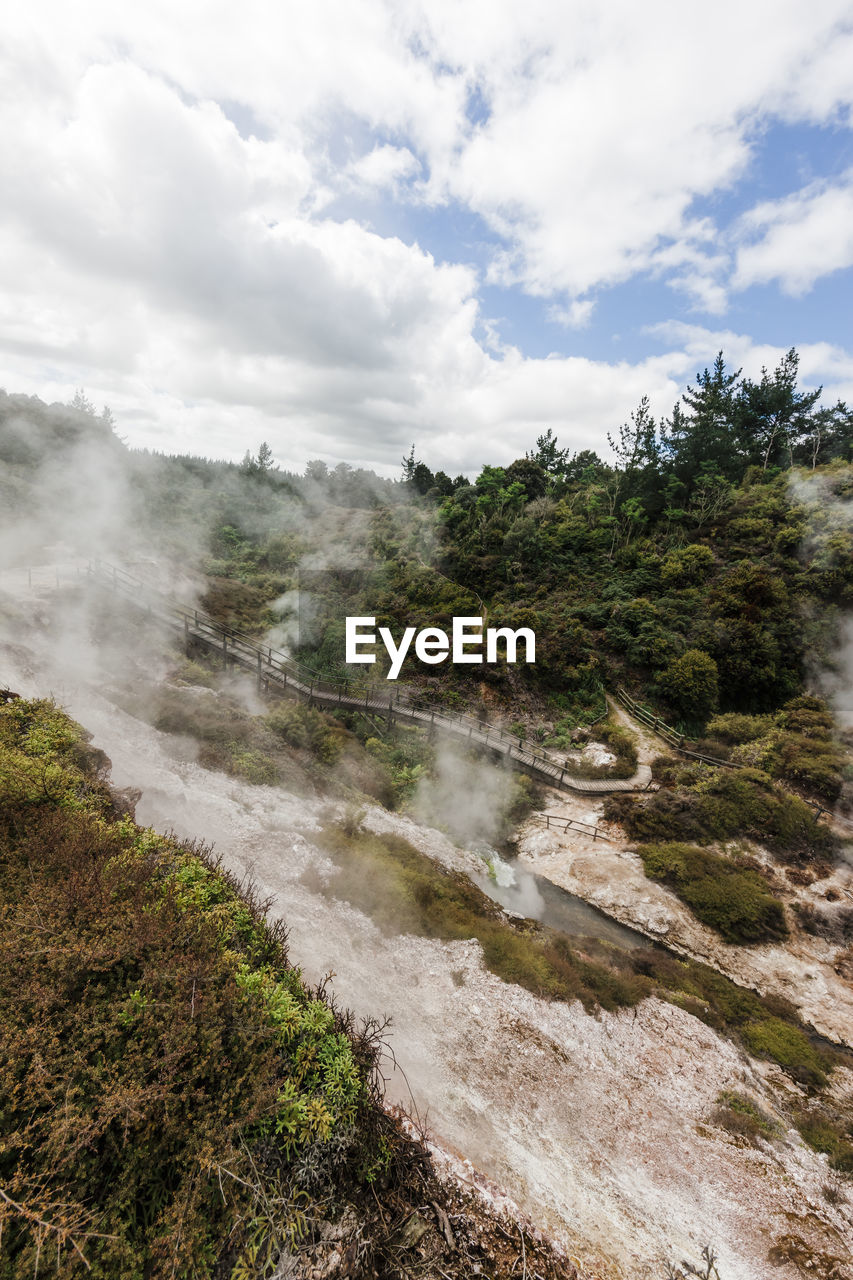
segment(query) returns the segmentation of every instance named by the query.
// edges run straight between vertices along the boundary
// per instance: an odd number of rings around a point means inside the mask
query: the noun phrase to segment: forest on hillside
[[[845,621],[853,601],[853,409],[798,387],[798,355],[794,349],[756,381],[728,368],[721,352],[662,421],[653,419],[647,399],[608,440],[609,450],[570,452],[548,428],[522,457],[503,467],[486,462],[473,480],[435,470],[411,448],[395,481],[364,469],[309,460],[302,476],[280,470],[266,442],[240,464],[127,450],[117,437],[108,409],[99,415],[81,392],[71,408],[8,395],[0,403],[0,433],[6,502],[29,511],[34,476],[49,499],[35,505],[58,541],[86,528],[138,560],[167,554],[193,561],[204,571],[203,605],[221,621],[277,640],[320,675],[344,676],[344,617],[373,614],[379,626],[447,626],[454,614],[479,614],[490,624],[532,627],[537,637],[536,665],[424,668],[410,656],[401,673],[414,696],[448,706],[478,707],[509,722],[532,711],[551,739],[600,712],[602,689],[623,685],[673,724],[699,736],[713,719],[737,711],[753,718],[748,724],[722,724],[722,738],[736,746],[761,740],[772,757],[774,718],[807,689],[832,683],[832,670],[844,661]],[[92,477],[113,501],[98,523],[88,511]],[[65,499],[77,484],[79,507]],[[371,676],[384,678],[381,656]]]

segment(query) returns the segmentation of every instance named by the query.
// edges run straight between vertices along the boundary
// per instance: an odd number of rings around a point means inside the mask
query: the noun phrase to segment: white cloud
[[[740,227],[741,236],[748,241],[738,251],[733,287],[742,289],[754,284],[778,280],[785,291],[796,296],[806,293],[820,277],[853,265],[853,168],[838,183],[816,182],[782,199],[758,205],[742,217]]]
[[[387,144],[377,147],[348,166],[348,171],[356,186],[362,186],[367,188],[390,189],[396,192],[402,182],[415,176],[421,168],[420,163],[407,147],[394,147]]]
[[[696,373],[711,365],[717,353],[723,351],[728,368],[733,371],[741,368],[745,377],[759,379],[763,367],[772,370],[777,367],[788,349],[778,345],[758,342],[749,335],[726,329],[716,330],[680,322],[667,322],[649,326],[647,332],[668,344],[673,348],[665,359],[673,371],[680,370],[684,381],[694,382]],[[807,390],[823,386],[823,403],[831,403],[838,399],[853,401],[853,354],[838,345],[827,342],[805,342],[797,345],[800,384]]]
[[[476,271],[457,262],[479,261],[486,280],[512,282],[554,301],[551,318],[571,329],[590,322],[597,289],[641,272],[668,281],[707,311],[723,311],[730,263],[713,220],[693,213],[694,198],[726,190],[745,172],[767,115],[840,121],[849,108],[852,91],[837,55],[843,0],[759,0],[744,8],[723,0],[713,13],[656,0],[647,4],[495,0],[320,0],[297,11],[263,0],[124,6],[36,0],[9,15],[0,52],[0,163],[5,178],[0,223],[0,351],[7,388],[67,399],[81,383],[97,402],[109,401],[131,443],[236,456],[266,437],[282,462],[300,466],[313,453],[391,466],[413,437],[434,465],[470,469],[489,457],[516,457],[549,424],[572,447],[596,446],[647,392],[667,412],[703,338],[681,338],[666,355],[630,362],[559,357],[536,361],[502,342],[493,318],[481,310]],[[751,227],[765,239],[742,247],[738,271],[755,270],[761,245],[791,229],[815,245],[807,271],[820,269],[819,212],[829,191],[814,191],[806,204],[772,209]],[[446,219],[441,261],[389,232],[405,189],[406,210]],[[374,199],[383,235],[346,216],[355,183],[361,200]],[[472,250],[471,213],[490,230]],[[842,379],[843,355],[824,357]]]
[[[811,101],[807,90],[830,55],[838,22],[849,15],[849,5],[821,1],[807,13],[794,1],[742,5],[725,0],[713,12],[663,3],[572,4],[559,7],[541,0],[520,7],[507,1],[463,7],[478,20],[456,24],[449,15],[458,6],[437,0],[425,9],[434,31],[433,56],[468,67],[489,106],[488,120],[469,130],[457,153],[433,157],[433,185],[474,207],[508,241],[508,251],[496,262],[501,278],[545,295],[564,289],[572,296],[655,267],[662,246],[694,244],[706,234],[689,212],[694,199],[731,186],[750,165],[756,126],[772,111],[790,111],[794,94]],[[852,85],[837,74],[820,99],[823,119],[850,105]],[[483,51],[478,53],[476,31],[489,27]]]
[[[594,299],[575,299],[566,306],[551,306],[548,311],[548,318],[553,322],[572,329],[579,329],[589,325],[595,305]]]

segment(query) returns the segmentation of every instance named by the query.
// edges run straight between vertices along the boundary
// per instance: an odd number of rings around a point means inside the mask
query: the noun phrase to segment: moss
[[[280,781],[280,774],[274,762],[262,752],[256,749],[246,749],[234,744],[231,749],[231,758],[229,772],[255,785],[274,785]]]
[[[776,1017],[767,1017],[746,1023],[740,1032],[747,1047],[754,1055],[772,1059],[805,1085],[822,1087],[827,1081],[827,1071],[831,1069],[831,1060],[812,1045],[803,1030]]]
[[[733,1134],[744,1138],[754,1146],[759,1138],[769,1140],[780,1137],[783,1131],[781,1125],[773,1119],[752,1099],[742,1092],[725,1090],[718,1095],[714,1112],[712,1117],[714,1122]]]

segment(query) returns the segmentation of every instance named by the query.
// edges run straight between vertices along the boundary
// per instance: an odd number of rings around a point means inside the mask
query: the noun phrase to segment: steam
[[[830,569],[836,564],[847,566],[853,557],[853,494],[849,470],[829,471],[807,476],[795,471],[790,472],[789,486],[793,501],[804,508],[805,529],[800,553],[806,561]],[[838,617],[829,652],[812,655],[812,678],[831,703],[839,727],[844,733],[853,730],[853,612],[847,612]]]
[[[472,846],[479,843],[494,844],[501,840],[507,812],[512,802],[514,789],[514,775],[508,770],[481,758],[470,758],[454,741],[438,738],[434,775],[420,781],[411,805],[412,814],[424,824],[445,830],[461,844]]]

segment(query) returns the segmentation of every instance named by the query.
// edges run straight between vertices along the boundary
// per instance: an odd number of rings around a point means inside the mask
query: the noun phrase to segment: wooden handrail
[[[398,691],[383,696],[368,683],[358,683],[350,679],[332,681],[240,631],[217,622],[196,608],[190,609],[168,600],[126,571],[100,560],[88,563],[87,578],[125,596],[183,634],[185,640],[193,638],[221,652],[225,664],[253,671],[260,692],[271,692],[271,686],[283,688],[313,703],[327,703],[380,714],[387,719],[399,716],[414,723],[456,733],[464,733],[467,739],[502,752],[514,766],[526,769],[544,778],[553,787],[595,793],[640,789],[630,780],[577,778],[563,762],[516,735],[471,716],[424,709],[402,699]]]

